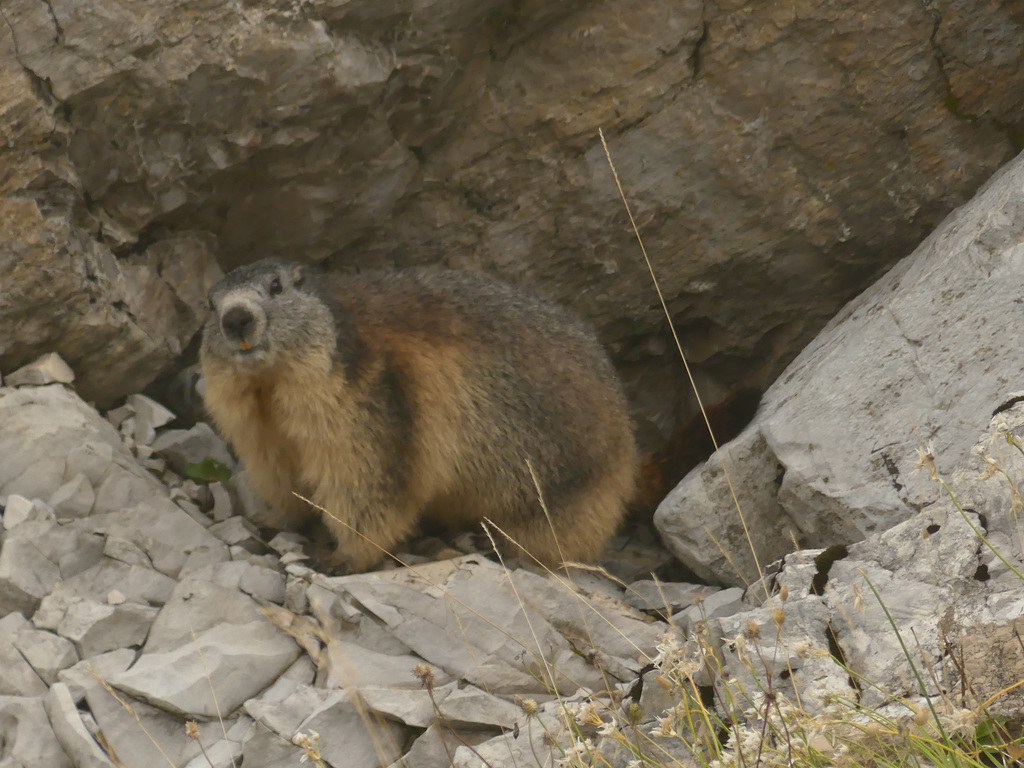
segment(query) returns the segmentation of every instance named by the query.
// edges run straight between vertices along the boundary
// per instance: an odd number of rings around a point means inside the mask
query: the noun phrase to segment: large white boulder
[[[718,456],[693,470],[659,507],[654,520],[667,544],[686,565],[708,580],[735,585],[756,578],[755,549],[760,567],[798,546],[814,547],[853,542],[898,524],[935,499],[937,486],[915,472],[918,446],[933,446],[939,469],[948,471],[975,444],[978,429],[1015,390],[1024,389],[1024,347],[1018,342],[1024,318],[1024,154],[996,174],[971,201],[954,212],[917,249],[840,312],[766,392],[754,422],[723,450],[727,472],[738,497],[749,536],[745,533]]]

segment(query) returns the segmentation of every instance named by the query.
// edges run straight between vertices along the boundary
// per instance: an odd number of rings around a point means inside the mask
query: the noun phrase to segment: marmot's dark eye
[[[275,296],[281,293],[283,289],[281,281],[279,277],[274,277],[270,283],[269,288],[269,292],[271,296]]]

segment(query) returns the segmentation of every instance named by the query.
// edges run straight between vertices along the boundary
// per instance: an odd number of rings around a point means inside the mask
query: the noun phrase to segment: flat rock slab
[[[544,660],[569,647],[568,643],[540,613],[519,601],[510,585],[504,569],[473,556],[450,563],[435,564],[437,573],[424,569],[425,578],[405,569],[379,574],[336,579],[335,588],[351,596],[360,605],[386,624],[395,635],[418,655],[431,663],[495,693],[545,691],[544,684],[524,671],[524,662],[543,676]]]
[[[299,726],[298,733],[314,732],[320,734],[320,750],[323,757],[329,764],[349,768],[378,768],[389,764],[400,756],[407,736],[406,731],[399,723],[370,715],[347,695],[337,698],[305,719]]]
[[[169,758],[175,766],[183,766],[196,757],[202,758],[199,744],[185,734],[187,718],[150,705],[119,691],[112,692],[97,684],[86,691],[86,703],[112,751],[125,766],[154,766],[166,765]],[[210,745],[223,738],[220,722],[213,720],[208,722],[198,721],[201,744]],[[231,721],[226,721],[227,726],[231,727]],[[132,710],[126,709],[126,703]]]
[[[196,640],[168,651],[144,653],[130,669],[111,678],[110,684],[172,712],[207,717],[214,717],[232,712],[268,685],[298,657],[300,650],[293,640],[264,619],[245,624],[220,624],[197,634]]]

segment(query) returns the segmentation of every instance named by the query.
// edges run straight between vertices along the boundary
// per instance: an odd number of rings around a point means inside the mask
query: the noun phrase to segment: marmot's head
[[[248,369],[256,369],[276,364],[286,355],[325,352],[329,358],[335,346],[334,322],[327,305],[317,294],[316,287],[307,285],[308,267],[274,259],[267,259],[232,271],[210,290],[211,313],[203,331],[202,354]]]

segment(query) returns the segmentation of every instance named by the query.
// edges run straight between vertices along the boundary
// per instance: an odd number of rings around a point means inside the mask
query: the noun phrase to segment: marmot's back
[[[265,261],[231,274],[210,294],[217,313],[204,332],[203,359],[210,412],[250,469],[258,488],[272,505],[300,512],[289,496],[292,489],[309,496],[341,520],[324,519],[339,540],[338,559],[364,569],[382,555],[363,535],[386,549],[403,539],[424,514],[460,522],[489,518],[535,556],[547,562],[595,558],[620,519],[633,488],[636,456],[625,400],[611,364],[595,338],[569,313],[522,290],[468,273],[423,269],[304,279],[301,267]],[[549,523],[538,501],[538,485],[551,518]]]

